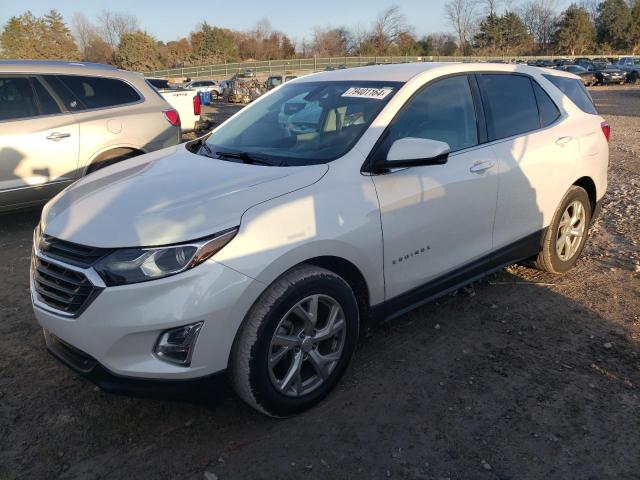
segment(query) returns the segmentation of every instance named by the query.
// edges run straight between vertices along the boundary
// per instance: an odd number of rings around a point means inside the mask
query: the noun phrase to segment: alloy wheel
[[[270,380],[278,392],[289,397],[301,397],[314,391],[326,382],[342,357],[346,336],[346,320],[342,307],[335,299],[327,295],[315,294],[304,298],[295,304],[283,317],[276,328],[269,347],[268,366]]]
[[[558,228],[556,240],[556,253],[561,260],[566,262],[572,259],[578,250],[580,246],[586,230],[586,213],[582,202],[576,200],[570,203],[565,210],[561,218]]]

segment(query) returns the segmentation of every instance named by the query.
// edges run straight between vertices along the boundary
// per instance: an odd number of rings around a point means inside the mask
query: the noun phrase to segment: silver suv
[[[181,140],[179,114],[147,84],[141,75],[104,65],[47,61],[0,61],[0,212],[42,203],[80,177],[102,167],[130,157],[178,144]]]

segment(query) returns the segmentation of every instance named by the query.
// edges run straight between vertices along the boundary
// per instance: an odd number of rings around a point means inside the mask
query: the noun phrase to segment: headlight
[[[214,236],[201,240],[173,246],[150,248],[129,248],[116,250],[98,262],[94,267],[108,286],[114,286],[142,282],[162,278],[179,273],[194,267],[205,261],[219,251],[234,238],[239,228],[234,228],[219,233]]]

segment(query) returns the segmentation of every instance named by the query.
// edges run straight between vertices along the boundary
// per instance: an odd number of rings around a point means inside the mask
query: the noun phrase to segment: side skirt
[[[393,319],[464,286],[514,263],[533,257],[540,252],[546,229],[545,228],[513,243],[453,271],[382,303],[371,307],[370,312],[371,319],[375,321],[384,321]]]

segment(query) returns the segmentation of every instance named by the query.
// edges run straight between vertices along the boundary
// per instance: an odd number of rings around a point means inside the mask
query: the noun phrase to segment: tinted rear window
[[[478,76],[479,83],[487,116],[487,124],[490,140],[495,140],[509,137],[535,130],[540,128],[540,117],[531,81],[527,76],[504,74],[483,74]]]
[[[83,76],[61,75],[58,77],[83,105],[87,109],[110,107],[135,102],[141,99],[134,89],[126,83],[120,80],[108,78]]]
[[[570,78],[552,75],[544,75],[544,77],[556,86],[561,91],[579,108],[586,113],[593,114],[598,114],[591,97],[581,81],[577,79]]]

